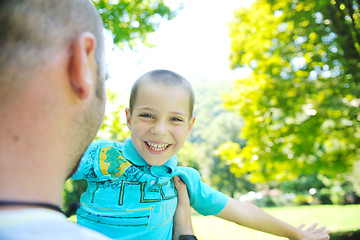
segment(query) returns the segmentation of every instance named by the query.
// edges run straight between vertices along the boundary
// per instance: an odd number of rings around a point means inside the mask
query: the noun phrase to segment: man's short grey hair
[[[84,32],[91,32],[95,37],[97,42],[96,47],[96,58],[99,66],[101,66],[102,56],[104,49],[103,25],[100,17],[94,5],[88,0],[0,0],[0,71],[2,76],[0,76],[0,90],[6,84],[24,84],[24,82],[17,83],[21,72],[30,72],[42,65],[51,54],[69,41],[76,38],[80,34]]]

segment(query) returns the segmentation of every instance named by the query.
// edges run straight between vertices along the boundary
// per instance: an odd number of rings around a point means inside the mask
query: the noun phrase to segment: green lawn
[[[282,220],[295,226],[297,226],[303,223],[309,225],[315,222],[319,223],[319,225],[325,225],[334,232],[345,231],[351,231],[360,229],[360,205],[348,205],[344,206],[332,205],[316,205],[314,206],[280,207],[270,208],[264,208],[265,211],[274,216]],[[222,239],[231,240],[235,239],[248,240],[257,240],[261,239],[270,240],[276,240],[285,239],[242,227],[230,222],[211,216],[204,217],[200,215],[193,215],[192,220],[195,233],[199,240],[217,240]]]

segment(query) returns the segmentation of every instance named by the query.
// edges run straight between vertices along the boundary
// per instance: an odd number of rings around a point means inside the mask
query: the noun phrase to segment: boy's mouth
[[[169,144],[161,144],[149,142],[145,141],[146,145],[152,150],[158,152],[164,151],[166,149],[171,145]]]

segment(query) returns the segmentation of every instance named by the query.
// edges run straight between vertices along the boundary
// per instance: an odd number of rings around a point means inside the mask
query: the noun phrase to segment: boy
[[[177,198],[172,178],[177,175],[187,184],[191,206],[200,213],[204,215],[215,215],[248,227],[293,239],[328,239],[327,231],[322,228],[316,230],[312,228],[308,231],[301,231],[268,215],[255,206],[237,201],[210,187],[201,181],[199,172],[191,168],[178,167],[176,154],[182,147],[186,138],[191,132],[195,119],[192,114],[194,102],[194,94],[190,83],[181,76],[173,72],[165,70],[156,70],[145,74],[136,81],[131,92],[129,109],[126,109],[127,125],[131,131],[131,138],[122,143],[100,140],[92,143],[82,158],[79,170],[74,174],[73,179],[85,178],[88,183],[88,188],[81,198],[81,205],[77,213],[78,223],[101,232],[112,238],[119,239],[172,239],[172,224]]]

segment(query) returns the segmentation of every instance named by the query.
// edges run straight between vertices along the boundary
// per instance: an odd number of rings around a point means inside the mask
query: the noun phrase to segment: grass
[[[262,208],[268,213],[292,225],[297,226],[304,222],[308,226],[315,222],[319,223],[319,225],[325,225],[334,232],[342,232],[360,230],[360,205],[315,205],[313,206],[279,207],[269,208]],[[230,240],[234,239],[251,240],[256,240],[260,239],[269,240],[280,240],[285,238],[279,237],[242,227],[233,223],[211,216],[206,217],[195,214],[192,218],[193,225],[196,236],[200,240],[212,240],[225,239]]]

